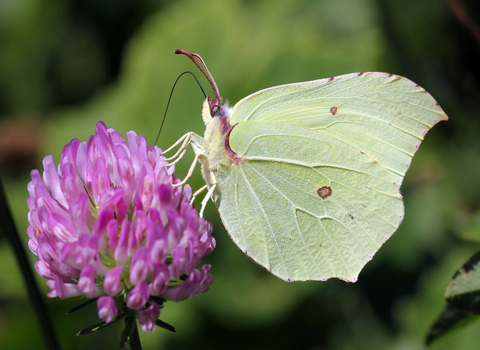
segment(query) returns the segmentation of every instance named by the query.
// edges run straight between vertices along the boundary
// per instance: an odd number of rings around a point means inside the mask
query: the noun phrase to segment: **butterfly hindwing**
[[[351,281],[356,279],[360,270],[371,258],[383,243],[397,228],[403,217],[403,204],[398,189],[389,173],[375,161],[349,145],[329,136],[298,126],[264,122],[247,121],[237,124],[230,133],[229,140],[230,148],[244,160],[239,163],[216,174],[217,186],[214,198],[225,226],[231,237],[246,254],[276,275],[285,280],[318,280],[336,277]]]

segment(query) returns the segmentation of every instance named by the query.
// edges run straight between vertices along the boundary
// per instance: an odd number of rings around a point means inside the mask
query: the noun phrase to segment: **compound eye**
[[[220,109],[220,106],[218,105],[213,105],[211,108],[211,115],[213,118]]]

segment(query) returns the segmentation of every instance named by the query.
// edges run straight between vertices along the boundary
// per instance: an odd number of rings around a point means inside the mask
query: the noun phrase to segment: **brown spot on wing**
[[[328,186],[323,186],[319,188],[318,187],[317,194],[321,197],[319,198],[325,199],[330,196],[331,196],[332,192],[332,188]]]
[[[338,107],[334,106],[330,108],[330,112],[333,116],[334,115],[337,113],[338,109]]]

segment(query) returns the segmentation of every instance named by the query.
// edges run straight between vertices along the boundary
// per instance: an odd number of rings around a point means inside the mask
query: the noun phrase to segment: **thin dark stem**
[[[2,182],[0,177],[0,226],[5,233],[13,248],[25,282],[29,298],[35,310],[43,334],[47,349],[54,350],[59,350],[60,348],[57,340],[45,305],[35,280],[35,278],[31,268],[28,262],[29,261],[16,229],[7,201]]]
[[[135,324],[133,332],[131,336],[130,342],[129,342],[131,350],[142,350],[138,329],[136,320],[135,319]]]

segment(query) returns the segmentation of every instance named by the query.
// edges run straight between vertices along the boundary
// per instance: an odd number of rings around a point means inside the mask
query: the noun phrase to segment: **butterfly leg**
[[[183,180],[180,183],[172,184],[173,187],[176,187],[184,185],[192,175],[195,168],[200,155],[198,154],[196,154],[194,159],[191,165],[187,174]]]
[[[190,203],[192,206],[197,196],[201,193],[207,189],[207,185],[205,185],[198,190],[192,195],[192,199],[191,199]]]
[[[182,156],[188,148],[191,142],[191,139],[193,132],[190,132],[184,135],[179,139],[171,146],[166,150],[162,153],[165,154],[169,152],[177,146],[183,141],[182,145],[181,146],[174,155],[165,160],[169,161],[178,157],[183,152]]]
[[[210,188],[207,193],[203,199],[201,203],[202,205],[199,214],[200,217],[203,217],[203,213],[207,204],[209,199],[211,199],[211,198],[216,187],[216,184],[213,184]]]
[[[176,155],[177,157],[173,162],[169,163],[168,162],[168,166],[171,166],[175,164],[181,160],[183,159],[183,157],[187,151],[190,144],[187,144],[183,149],[181,153],[177,156],[177,154],[173,157],[172,158],[168,158],[167,161],[173,159]]]

